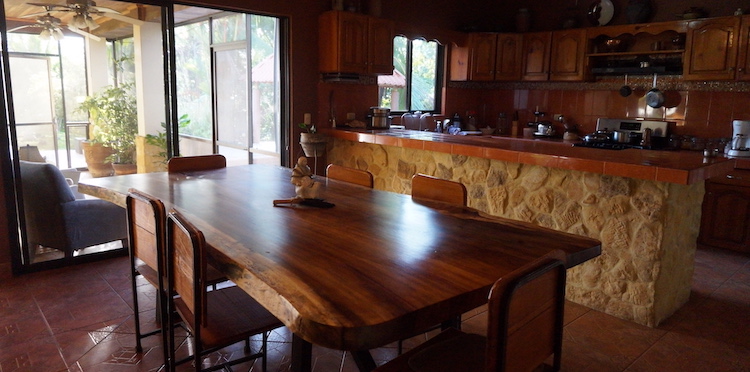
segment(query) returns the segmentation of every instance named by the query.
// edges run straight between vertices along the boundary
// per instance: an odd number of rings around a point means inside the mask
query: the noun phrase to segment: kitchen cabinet
[[[340,11],[330,11],[322,14],[319,19],[319,70],[323,73],[382,74],[391,74],[393,70],[393,49],[394,23],[389,20],[356,13]]]
[[[470,72],[469,79],[475,81],[510,80],[520,80],[521,74],[521,66],[522,56],[521,52],[522,38],[522,34],[472,33],[469,38],[470,50]]]
[[[535,33],[528,33],[523,35],[523,44],[522,51],[523,55],[522,76],[522,80],[535,81],[546,81],[549,77],[550,51],[552,32],[537,32]]]
[[[550,76],[549,80],[556,81],[582,81],[585,77],[585,56],[587,40],[586,39],[586,29],[582,28],[580,29],[574,29],[558,31],[553,31],[552,36],[550,67]]]
[[[683,78],[687,80],[726,80],[735,79],[735,71],[737,60],[741,16],[726,17],[705,19],[690,21],[688,25],[686,55],[685,54]]]
[[[738,80],[750,81],[750,16],[743,16],[741,22],[741,29],[739,39],[739,51],[736,76]]]
[[[706,189],[702,209],[701,226],[698,239],[699,243],[708,246],[734,250],[743,252],[750,253],[750,170],[735,170],[724,176],[712,178],[706,181]]]

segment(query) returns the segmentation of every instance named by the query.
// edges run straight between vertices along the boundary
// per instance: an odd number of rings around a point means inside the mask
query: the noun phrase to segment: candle
[[[311,114],[309,113],[305,113],[303,116],[303,123],[308,125],[311,124]]]

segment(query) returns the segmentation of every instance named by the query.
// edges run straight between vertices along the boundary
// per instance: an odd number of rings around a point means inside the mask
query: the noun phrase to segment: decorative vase
[[[114,172],[111,162],[104,160],[115,152],[111,148],[106,147],[99,143],[95,143],[87,141],[82,141],[81,144],[88,170],[94,178],[111,176]]]
[[[317,133],[300,133],[300,145],[301,145],[306,157],[317,157],[321,156],[325,154],[326,148],[327,138],[325,135]]]

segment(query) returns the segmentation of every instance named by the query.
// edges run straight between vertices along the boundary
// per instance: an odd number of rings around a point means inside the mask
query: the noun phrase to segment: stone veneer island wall
[[[534,223],[540,226],[594,238],[602,241],[602,255],[568,271],[567,299],[618,317],[654,327],[679,309],[689,298],[704,187],[703,182],[687,185],[643,180],[436,152],[334,139],[328,147],[328,162],[366,170],[373,174],[376,189],[409,194],[411,190],[411,177],[417,172],[464,183],[469,193],[469,206],[492,215]]]

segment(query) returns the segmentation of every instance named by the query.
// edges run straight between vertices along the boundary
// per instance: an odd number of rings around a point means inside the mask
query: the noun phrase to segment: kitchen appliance
[[[664,150],[669,149],[668,142],[668,127],[670,122],[664,121],[633,119],[622,119],[600,118],[597,121],[596,132],[583,137],[583,142],[576,143],[572,146],[619,150],[632,148],[639,149]],[[750,127],[748,127],[748,132],[750,135]]]
[[[750,120],[734,120],[732,125],[733,127],[733,138],[731,143],[727,146],[726,155],[732,157],[750,157]]]
[[[390,125],[390,118],[389,120],[390,113],[390,109],[386,107],[370,107],[370,113],[368,116],[370,120],[370,128],[379,129],[389,129]]]

